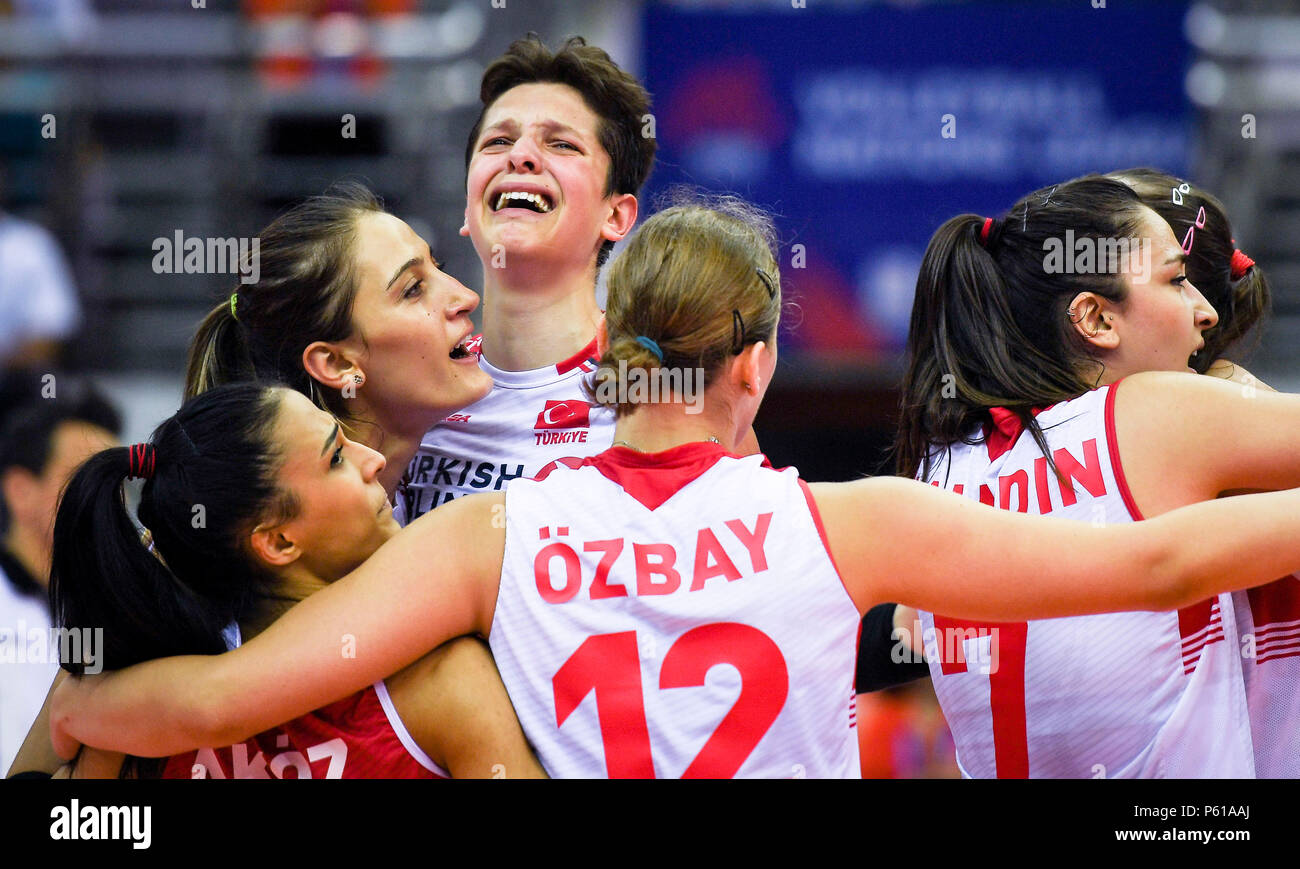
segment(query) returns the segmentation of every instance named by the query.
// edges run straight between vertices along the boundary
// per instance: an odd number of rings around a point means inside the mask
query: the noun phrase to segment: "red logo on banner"
[[[582,399],[572,399],[561,401],[546,401],[544,408],[538,415],[535,425],[535,429],[554,429],[588,427],[590,406]]]

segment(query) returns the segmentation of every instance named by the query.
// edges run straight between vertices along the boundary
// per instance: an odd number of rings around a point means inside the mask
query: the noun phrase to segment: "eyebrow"
[[[518,121],[512,118],[506,118],[484,128],[480,138],[480,146],[493,132],[517,132],[520,127]],[[550,120],[541,122],[536,125],[549,133],[556,133],[572,135],[577,138],[584,139],[584,134],[572,127],[558,121]]]
[[[1180,253],[1165,260],[1161,265],[1168,265],[1176,262],[1181,264],[1185,264],[1188,258],[1187,254],[1180,251]]]
[[[423,258],[419,255],[408,260],[398,269],[385,287],[386,291],[391,288],[396,281],[409,269],[419,264]]]
[[[338,422],[336,421],[325,443],[321,453],[321,457],[325,455],[336,440],[340,427]]]
[[[577,130],[565,124],[555,121],[546,121],[538,125],[551,132],[569,134],[581,138],[582,134]]]

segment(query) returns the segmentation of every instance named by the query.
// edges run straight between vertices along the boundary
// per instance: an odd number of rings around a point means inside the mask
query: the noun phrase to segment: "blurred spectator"
[[[47,597],[54,521],[59,495],[80,464],[93,454],[116,444],[121,424],[119,413],[94,389],[63,375],[47,375],[43,382],[35,377],[10,378],[0,391],[0,408],[18,407],[0,424],[0,479],[5,525],[0,550],[0,774],[7,770],[40,709],[58,666],[48,653],[52,626]]]
[[[0,367],[7,369],[56,361],[62,344],[79,327],[81,315],[73,280],[60,246],[51,233],[39,225],[15,217],[0,210]],[[4,166],[0,164],[0,204],[4,201],[6,179]]]
[[[928,679],[857,696],[857,721],[863,778],[957,778],[960,774],[956,762],[954,744]]]

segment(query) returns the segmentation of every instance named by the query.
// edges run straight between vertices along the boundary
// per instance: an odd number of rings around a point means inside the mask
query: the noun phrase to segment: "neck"
[[[346,431],[348,437],[381,453],[385,460],[385,467],[377,477],[391,499],[403,474],[419,446],[425,433],[452,410],[440,411],[434,414],[422,413],[409,415],[383,414],[369,407],[359,397],[352,402],[356,412]]]
[[[1129,372],[1121,369],[1116,366],[1096,361],[1092,361],[1081,366],[1077,369],[1081,379],[1095,388],[1110,385],[1125,377]]]
[[[555,269],[519,263],[510,269],[484,268],[483,343],[488,360],[496,367],[508,371],[529,370],[555,364],[575,355],[591,342],[601,314],[595,299],[596,267],[593,260],[580,269]]]
[[[327,586],[328,583],[296,564],[290,566],[280,578],[276,585],[272,596],[262,601],[256,612],[240,621],[241,636],[246,641],[267,628],[281,616],[299,602]]]
[[[661,452],[684,444],[716,440],[726,451],[735,453],[741,440],[741,433],[748,431],[748,423],[741,427],[734,420],[709,413],[687,414],[683,404],[662,403],[642,405],[620,417],[615,426],[615,445],[627,446],[644,453]]]
[[[12,524],[4,539],[4,546],[42,587],[48,587],[51,564],[51,552],[42,535],[35,533],[22,524]]]

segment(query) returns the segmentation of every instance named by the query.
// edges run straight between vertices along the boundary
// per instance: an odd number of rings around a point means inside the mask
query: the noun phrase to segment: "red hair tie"
[[[1255,265],[1255,261],[1250,258],[1239,249],[1235,249],[1230,262],[1231,276],[1233,280],[1238,280],[1242,278],[1248,270]]]
[[[132,445],[129,449],[129,462],[128,477],[147,479],[152,478],[156,464],[156,449],[152,444],[146,443]]]
[[[987,247],[988,238],[992,227],[993,219],[990,217],[985,219],[980,234],[980,241],[981,245]]]

